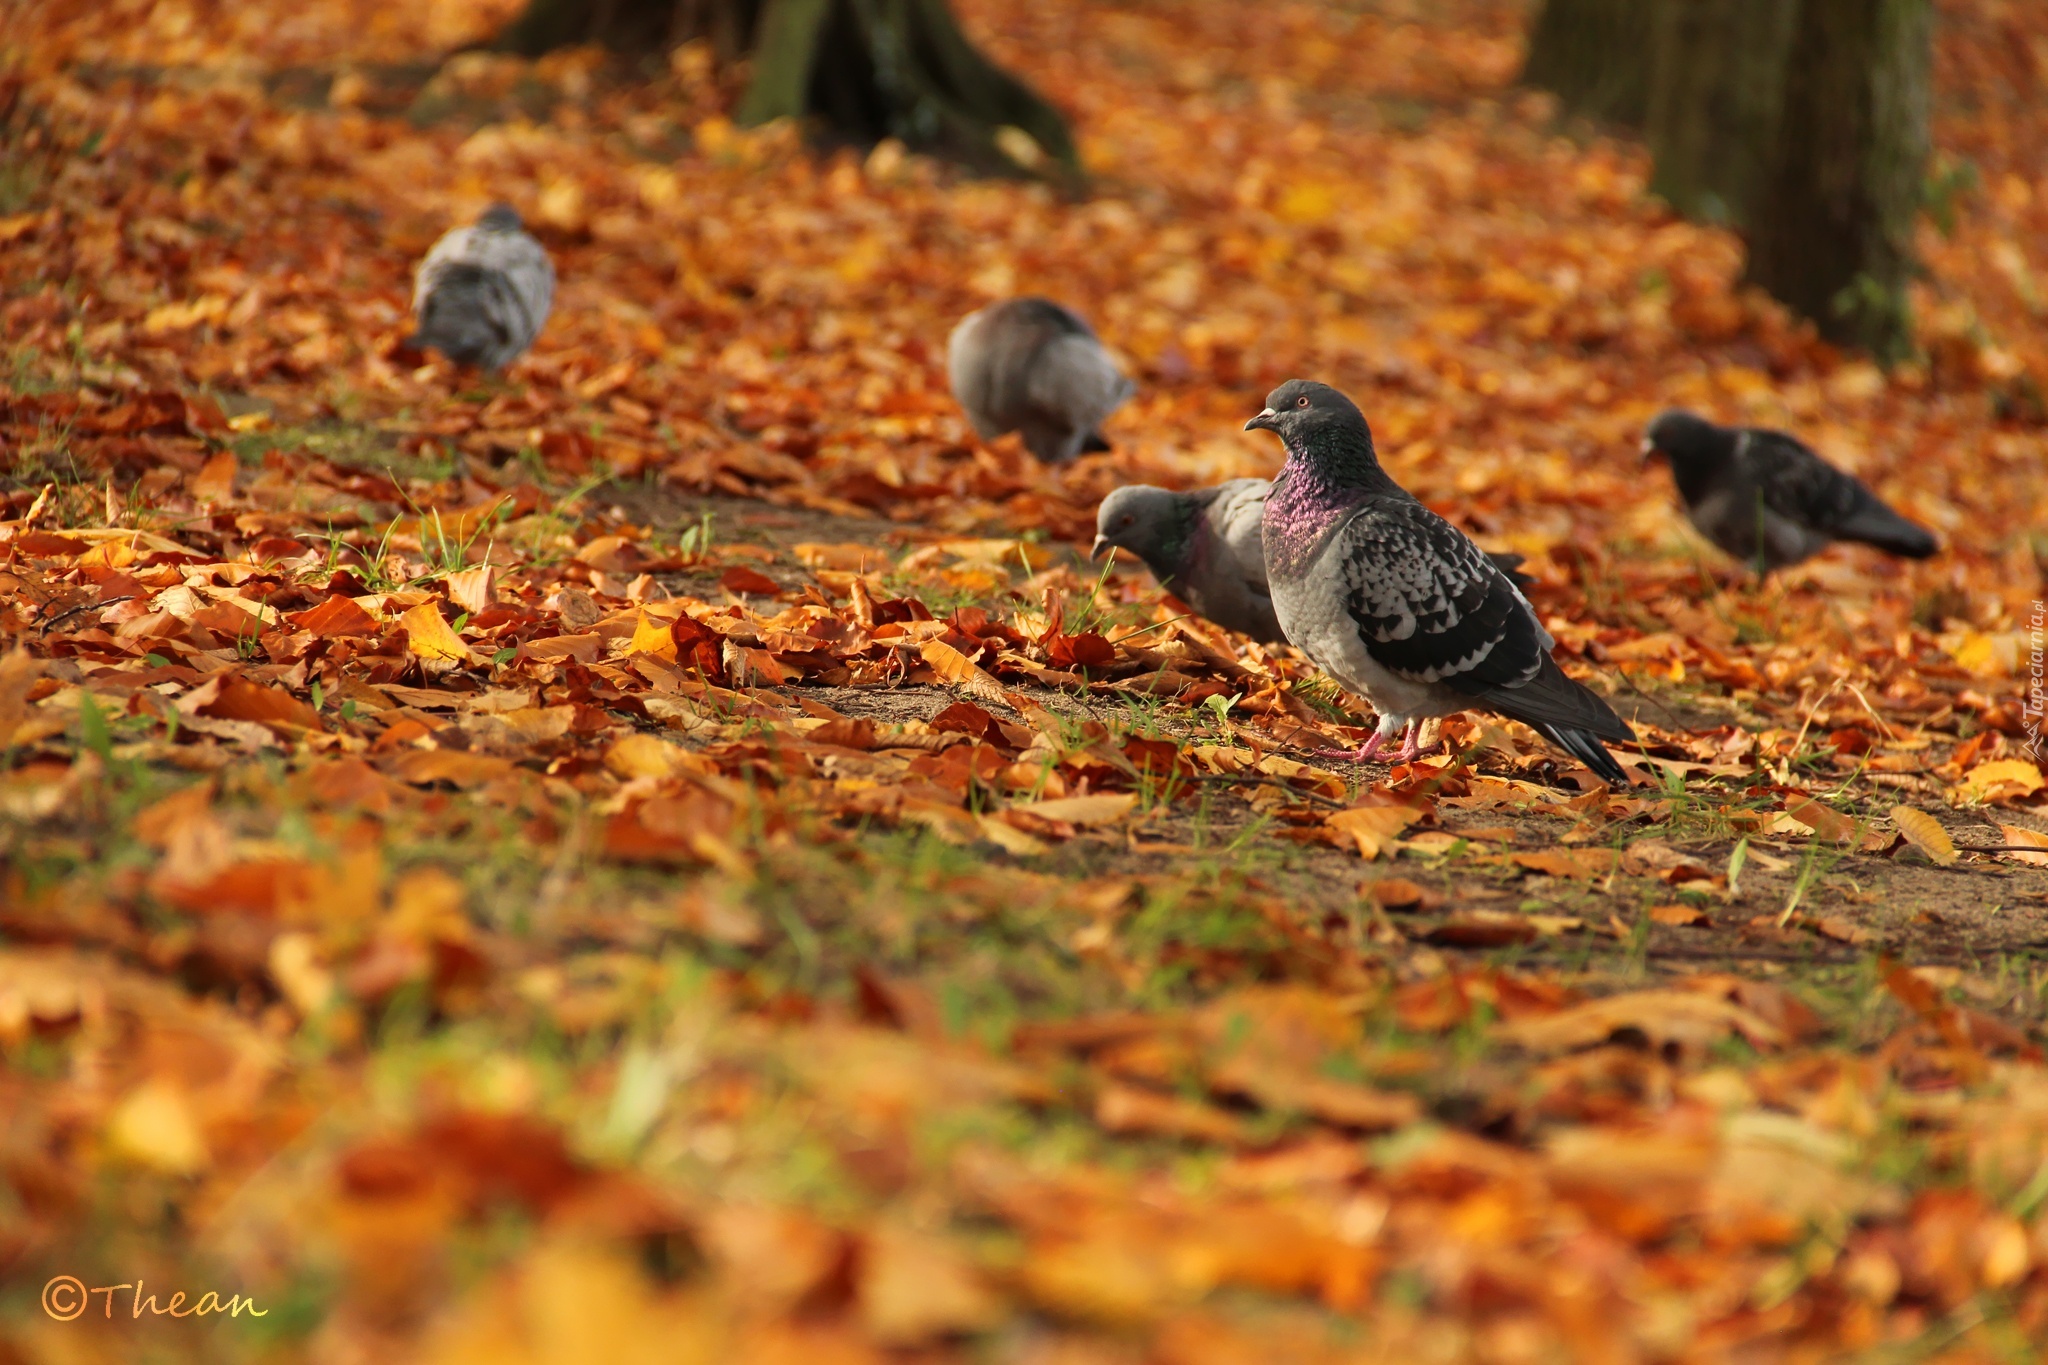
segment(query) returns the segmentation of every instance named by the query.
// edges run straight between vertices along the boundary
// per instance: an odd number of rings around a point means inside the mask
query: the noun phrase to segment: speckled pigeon
[[[1271,481],[1243,477],[1211,488],[1179,492],[1146,484],[1116,488],[1099,506],[1097,534],[1090,556],[1097,559],[1113,545],[1130,551],[1144,561],[1158,581],[1206,618],[1227,629],[1266,643],[1285,641],[1268,590],[1262,535],[1263,508],[1272,487]],[[1534,581],[1516,571],[1523,557],[1508,552],[1488,555],[1524,590]]]
[[[524,230],[515,210],[499,203],[485,212],[474,226],[452,229],[439,239],[417,268],[413,303],[420,327],[406,344],[416,350],[435,349],[457,363],[497,371],[529,348],[549,314],[555,285],[555,269],[541,244]]]
[[[1286,446],[1286,463],[1267,501],[1261,528],[1275,613],[1289,641],[1344,687],[1365,697],[1381,715],[1376,732],[1350,759],[1371,758],[1397,729],[1408,728],[1403,745],[1389,759],[1403,763],[1417,755],[1415,728],[1422,719],[1474,708],[1488,709],[1530,725],[1612,785],[1626,784],[1626,774],[1599,741],[1632,742],[1634,732],[1600,697],[1564,674],[1549,653],[1554,642],[1515,583],[1465,535],[1397,485],[1379,465],[1365,418],[1347,396],[1321,383],[1293,379],[1274,390],[1246,428],[1274,431]]]
[[[1133,383],[1119,371],[1089,325],[1072,311],[1041,297],[1022,297],[994,303],[969,315],[955,327],[948,342],[948,374],[953,393],[984,440],[1019,430],[1027,449],[1046,463],[1066,463],[1084,452],[1110,449],[1099,430],[1100,423],[1135,391]]]
[[[1731,556],[1756,566],[1760,575],[1802,561],[1836,540],[1860,541],[1900,557],[1925,558],[1937,552],[1937,542],[1931,532],[1896,513],[1859,480],[1827,463],[1811,448],[1785,432],[1759,428],[1726,428],[1684,411],[1671,410],[1653,420],[1642,445],[1646,460],[1660,456],[1668,463],[1690,521],[1704,535]]]

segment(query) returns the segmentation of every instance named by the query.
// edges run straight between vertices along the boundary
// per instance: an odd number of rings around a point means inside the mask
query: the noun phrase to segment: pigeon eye
[[[1310,400],[1308,396],[1304,394],[1297,398],[1296,405],[1299,408],[1308,408],[1310,405]]]

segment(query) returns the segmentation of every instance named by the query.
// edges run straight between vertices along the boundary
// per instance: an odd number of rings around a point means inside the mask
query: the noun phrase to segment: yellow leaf
[[[208,1156],[203,1136],[182,1090],[164,1081],[149,1081],[134,1091],[117,1109],[109,1123],[108,1138],[113,1150],[132,1161],[172,1175],[192,1174],[206,1166]]]
[[[1121,819],[1136,805],[1136,795],[1124,793],[1050,799],[1011,807],[1011,811],[1082,827],[1087,827],[1111,823]]]
[[[221,317],[228,310],[229,300],[219,295],[209,295],[184,303],[166,304],[151,310],[144,320],[143,331],[152,335],[184,330]]]
[[[607,769],[622,779],[649,778],[664,778],[685,770],[681,748],[649,733],[634,733],[618,741],[605,753],[604,762]]]
[[[1369,861],[1376,859],[1390,842],[1419,816],[1420,812],[1416,807],[1403,805],[1359,806],[1326,816],[1325,823],[1331,828],[1355,841],[1361,857]]]
[[[1945,867],[1952,865],[1958,860],[1958,855],[1950,836],[1932,816],[1906,805],[1898,805],[1891,812],[1892,819],[1906,839],[1938,866]]]
[[[407,632],[408,650],[423,661],[449,661],[466,664],[470,656],[467,648],[441,615],[437,604],[430,598],[402,614],[398,623]]]
[[[2039,791],[2046,785],[2039,768],[2033,762],[2020,759],[2005,759],[1980,764],[1968,773],[1956,791],[1962,802],[1971,804],[2023,798]]]
[[[993,678],[958,650],[941,640],[928,640],[920,646],[921,656],[945,684],[964,687],[975,696],[998,702],[1004,701],[1003,689]]]
[[[625,655],[650,654],[671,662],[675,661],[677,652],[673,631],[669,623],[656,621],[643,611],[638,618],[633,636],[624,651]]]

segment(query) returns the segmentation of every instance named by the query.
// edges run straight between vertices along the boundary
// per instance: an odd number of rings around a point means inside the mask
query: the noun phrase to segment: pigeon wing
[[[1228,481],[1212,490],[1213,497],[1204,514],[1212,533],[1230,552],[1241,568],[1244,581],[1262,596],[1270,594],[1264,556],[1262,526],[1266,502],[1272,487],[1270,481],[1246,478]]]
[[[1031,359],[1024,394],[1038,425],[1049,431],[1070,433],[1061,444],[1071,441],[1071,448],[1063,449],[1058,458],[1072,458],[1086,439],[1112,411],[1131,395],[1135,385],[1118,371],[1105,350],[1091,334],[1067,333],[1048,340]]]
[[[1925,557],[1937,548],[1932,533],[1896,513],[1861,481],[1831,465],[1810,448],[1785,432],[1761,431],[1753,433],[1741,451],[1771,510],[1832,538],[1862,541],[1902,556]]]
[[[1549,655],[1554,642],[1521,592],[1491,559],[1464,534],[1412,498],[1374,500],[1340,528],[1348,610],[1373,661],[1408,681],[1439,684],[1554,736],[1584,732],[1618,740],[1633,740],[1633,732],[1598,696],[1566,676]]]

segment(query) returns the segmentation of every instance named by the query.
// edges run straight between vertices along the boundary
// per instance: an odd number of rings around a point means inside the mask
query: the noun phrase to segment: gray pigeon
[[[1465,535],[1397,485],[1380,467],[1365,418],[1345,395],[1321,383],[1292,379],[1269,394],[1266,408],[1245,426],[1277,433],[1286,447],[1286,463],[1267,501],[1262,530],[1273,605],[1288,640],[1337,682],[1366,698],[1381,715],[1377,731],[1350,759],[1370,758],[1397,728],[1408,732],[1392,762],[1413,759],[1419,720],[1481,707],[1529,724],[1613,786],[1628,779],[1600,741],[1633,742],[1634,733],[1601,698],[1563,673],[1549,653],[1554,641],[1514,582]]]
[[[1116,488],[1099,506],[1097,535],[1090,556],[1097,559],[1112,546],[1127,549],[1143,560],[1158,581],[1206,618],[1227,629],[1266,643],[1285,641],[1268,590],[1262,535],[1263,510],[1273,484],[1265,480],[1241,478],[1210,488],[1182,492],[1146,485]],[[1516,571],[1523,558],[1504,552],[1488,556],[1524,590],[1534,581]]]
[[[1269,596],[1261,535],[1262,518],[1271,483],[1243,477],[1211,488],[1182,492],[1146,485],[1121,486],[1104,499],[1098,511],[1098,529],[1090,557],[1097,558],[1114,545],[1131,551],[1145,562],[1159,582],[1215,624],[1265,643],[1285,640]]]
[[[413,303],[420,327],[405,343],[414,350],[435,349],[457,363],[497,371],[529,348],[549,314],[555,285],[555,270],[542,244],[524,230],[515,210],[501,203],[486,211],[474,226],[452,229],[438,240],[417,268]]]
[[[1018,430],[1027,448],[1043,462],[1064,463],[1084,452],[1110,449],[1098,430],[1101,422],[1136,390],[1132,382],[1120,373],[1088,324],[1070,310],[1043,298],[1023,297],[995,303],[968,315],[954,328],[948,343],[948,377],[954,394],[984,441]]]
[[[1922,559],[1935,553],[1938,544],[1931,532],[1897,514],[1856,478],[1830,465],[1809,447],[1785,432],[1759,428],[1725,428],[1687,412],[1672,409],[1654,419],[1642,444],[1645,460],[1662,455],[1670,468],[1690,521],[1706,537],[1734,558],[1757,565],[1759,576],[1808,558],[1834,540],[1861,541],[1897,556]]]

